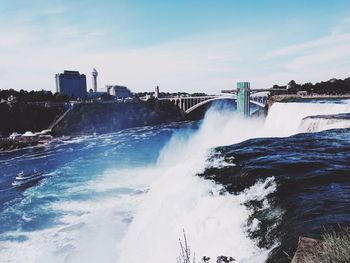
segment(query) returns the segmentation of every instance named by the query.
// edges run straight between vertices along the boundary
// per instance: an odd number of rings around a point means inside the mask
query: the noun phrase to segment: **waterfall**
[[[81,152],[78,159],[70,155],[71,161],[65,165],[69,176],[47,178],[43,185],[26,192],[27,197],[19,204],[18,213],[23,213],[23,220],[30,220],[27,205],[50,194],[62,197],[34,208],[33,217],[45,217],[45,214],[36,214],[39,208],[48,209],[54,213],[61,214],[59,223],[53,222],[51,226],[42,230],[13,233],[10,235],[25,235],[23,242],[4,241],[0,251],[0,256],[8,259],[8,262],[65,262],[152,263],[175,262],[180,250],[178,241],[184,228],[192,251],[196,253],[197,263],[203,255],[213,259],[221,255],[232,256],[239,262],[264,262],[270,250],[259,248],[254,241],[248,237],[248,229],[258,230],[260,222],[256,219],[251,223],[247,222],[252,213],[243,203],[252,200],[263,200],[265,207],[269,206],[266,196],[276,190],[276,184],[272,176],[237,195],[226,193],[221,185],[209,180],[196,176],[210,166],[222,167],[229,164],[219,159],[209,164],[208,159],[214,147],[238,143],[251,138],[288,136],[298,133],[338,127],[348,127],[349,122],[337,114],[350,112],[350,100],[338,102],[306,103],[274,103],[265,120],[242,119],[232,111],[211,108],[197,130],[184,125],[178,128],[157,127],[150,131],[135,134],[135,129],[115,134],[84,139],[74,144],[75,154]],[[106,159],[112,158],[112,163],[117,161],[122,152],[131,164],[122,167],[108,163],[103,173],[92,176],[91,180],[86,181],[86,175],[89,163],[99,163]],[[143,156],[150,155],[155,149],[154,144],[164,142],[152,161],[135,166],[132,161],[138,153]],[[62,158],[70,153],[70,147],[59,147],[51,149],[50,158]],[[170,137],[162,137],[159,133],[172,131]],[[62,167],[58,166],[56,173],[63,174]],[[58,192],[54,187],[68,185]],[[53,184],[51,180],[58,180],[59,184]],[[331,117],[319,116],[331,113]],[[22,257],[16,256],[20,250]],[[74,178],[71,171],[76,171]],[[141,144],[144,139],[148,143]]]
[[[264,128],[268,136],[289,136],[297,133],[310,131],[305,126],[305,122],[303,119],[310,116],[331,114],[335,114],[350,113],[350,100],[345,100],[336,103],[331,101],[319,103],[315,102],[307,103],[274,103],[271,108],[268,114],[265,124]],[[327,124],[322,129],[327,129]],[[333,128],[333,126],[329,125],[328,128]],[[313,131],[318,131],[311,128],[309,128]],[[336,126],[341,128],[343,126]]]
[[[334,115],[319,115],[307,117],[302,119],[299,129],[300,132],[317,132],[325,130],[332,129],[350,128],[350,114],[336,114]]]
[[[247,139],[260,137],[287,136],[300,132],[299,127],[303,119],[308,116],[322,113],[333,114],[350,111],[350,103],[347,101],[340,103],[274,103],[265,122],[257,120],[249,120],[243,119],[231,112],[219,111],[212,109],[207,113],[200,129],[188,137],[180,133],[176,134],[163,150],[154,169],[157,179],[150,187],[150,191],[141,204],[120,248],[121,256],[119,262],[171,262],[178,254],[179,248],[176,241],[181,237],[183,227],[186,232],[193,251],[200,257],[204,255],[214,258],[219,255],[226,255],[235,257],[238,262],[263,262],[269,251],[260,249],[246,236],[247,221],[250,211],[242,205],[249,195],[255,194],[256,198],[263,199],[268,193],[274,189],[255,186],[243,194],[236,196],[226,194],[220,195],[221,188],[212,182],[196,177],[197,173],[203,172],[206,166],[206,159],[212,147],[237,143]]]

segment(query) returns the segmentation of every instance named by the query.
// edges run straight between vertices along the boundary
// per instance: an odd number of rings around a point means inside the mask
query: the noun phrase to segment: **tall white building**
[[[97,90],[97,79],[98,73],[96,69],[94,67],[91,74],[92,74],[92,84],[93,90],[96,94]]]
[[[155,91],[155,98],[157,98],[158,100],[159,96],[159,86],[156,86]]]

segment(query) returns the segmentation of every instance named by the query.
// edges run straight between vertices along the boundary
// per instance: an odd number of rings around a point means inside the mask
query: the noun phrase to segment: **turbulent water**
[[[277,103],[273,105],[266,120],[242,120],[231,111],[210,109],[202,123],[187,123],[131,129],[112,134],[80,138],[53,143],[46,146],[0,154],[0,262],[117,262],[126,263],[141,262],[152,263],[175,262],[180,250],[178,241],[184,229],[190,246],[198,259],[205,255],[214,258],[220,255],[232,256],[239,262],[262,262],[282,257],[280,249],[296,240],[286,240],[284,236],[294,236],[302,232],[318,233],[325,221],[326,208],[335,213],[334,222],[348,223],[349,211],[340,214],[342,206],[334,208],[334,199],[325,205],[317,203],[324,194],[341,198],[343,203],[350,199],[347,189],[350,185],[345,176],[348,169],[349,157],[348,129],[322,133],[304,133],[309,129],[302,122],[303,118],[315,115],[349,113],[350,101],[314,103]],[[15,176],[21,169],[35,168],[45,171],[45,179],[25,189],[17,189],[10,186]],[[294,221],[289,218],[298,217],[299,213],[311,216]],[[323,188],[312,184],[315,177]],[[313,228],[308,222],[319,222]],[[290,195],[282,190],[287,188],[291,191]],[[214,148],[234,144],[228,148]],[[287,137],[298,133],[302,133],[294,137]],[[306,186],[301,190],[299,183]]]

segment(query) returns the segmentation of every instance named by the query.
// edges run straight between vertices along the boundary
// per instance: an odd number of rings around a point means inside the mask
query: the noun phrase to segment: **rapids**
[[[249,233],[260,231],[261,219],[253,218],[257,209],[245,205],[257,199],[267,209],[273,205],[268,197],[279,188],[273,173],[235,192],[228,191],[226,184],[214,178],[199,176],[211,168],[233,167],[237,164],[223,156],[215,157],[215,147],[236,144],[252,138],[285,137],[308,130],[300,127],[303,118],[314,115],[348,113],[350,109],[350,101],[314,103],[274,103],[266,120],[243,120],[230,110],[212,108],[207,113],[203,121],[130,129],[116,133],[79,138],[50,145],[7,153],[0,153],[1,174],[0,181],[0,262],[111,262],[130,263],[137,262],[154,263],[175,262],[179,252],[179,239],[184,228],[190,245],[198,260],[204,255],[213,258],[220,255],[232,256],[239,262],[264,262],[274,247],[279,245],[278,239],[271,241],[267,247]],[[45,171],[45,179],[28,189],[15,189],[10,186],[17,172],[24,167],[29,168],[35,167]],[[282,216],[284,211],[275,209],[276,217]]]

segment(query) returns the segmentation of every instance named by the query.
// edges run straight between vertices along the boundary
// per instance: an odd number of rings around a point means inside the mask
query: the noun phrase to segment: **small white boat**
[[[43,172],[38,170],[34,169],[34,171],[26,173],[23,171],[17,174],[13,183],[12,182],[12,186],[18,187],[16,186],[22,186],[31,182],[36,181],[42,178],[43,176]]]

